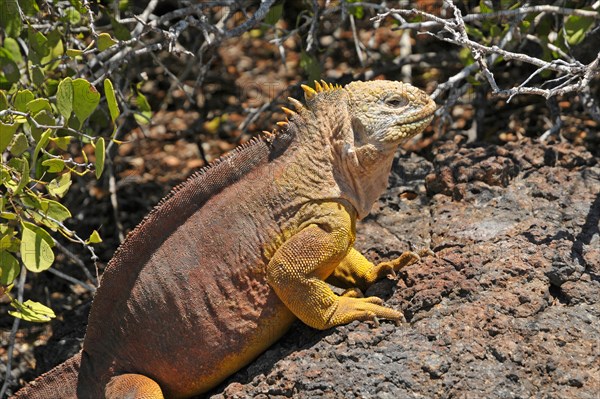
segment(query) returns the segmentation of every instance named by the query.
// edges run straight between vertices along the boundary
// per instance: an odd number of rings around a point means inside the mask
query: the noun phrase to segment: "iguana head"
[[[392,146],[396,146],[403,141],[423,131],[431,122],[436,105],[426,93],[408,84],[395,81],[374,81],[366,82],[356,81],[347,85],[343,88],[348,94],[348,107],[355,139],[355,146],[370,144],[374,145],[381,149]]]
[[[306,106],[294,99],[289,99],[298,110],[298,114],[284,107],[284,111],[290,116],[289,122],[280,122],[283,127],[289,123],[296,133],[306,160],[301,171],[295,174],[295,181],[303,180],[297,186],[310,187],[308,197],[316,197],[318,192],[347,199],[356,208],[359,218],[366,216],[372,205],[386,187],[395,151],[401,142],[423,131],[431,123],[436,105],[426,93],[408,84],[395,81],[355,81],[343,87],[322,82],[315,82],[315,89],[302,84],[305,94]],[[323,191],[328,185],[336,189]]]

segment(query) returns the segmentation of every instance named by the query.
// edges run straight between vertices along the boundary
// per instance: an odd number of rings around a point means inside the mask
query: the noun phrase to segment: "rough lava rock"
[[[558,398],[596,399],[600,398],[600,163],[586,149],[565,143],[545,144],[525,140],[500,146],[457,143],[458,139],[439,143],[434,147],[431,162],[414,154],[397,156],[387,192],[358,228],[357,247],[374,261],[389,259],[409,249],[431,248],[436,254],[400,271],[396,279],[382,280],[365,293],[382,297],[388,305],[404,311],[409,323],[398,325],[384,321],[379,324],[357,322],[325,331],[317,331],[297,322],[289,333],[257,359],[204,397],[217,399],[254,398]],[[79,350],[83,329],[57,328],[55,336],[38,355],[38,374]],[[84,325],[87,306],[68,320],[79,320],[78,326]]]
[[[404,310],[409,323],[397,326],[384,320],[378,325],[357,322],[326,331],[316,331],[297,322],[290,333],[245,369],[234,375],[207,396],[213,398],[318,398],[565,398],[596,399],[600,397],[600,164],[586,149],[565,143],[545,144],[527,140],[499,146],[442,142],[434,147],[432,162],[412,154],[397,157],[388,189],[370,215],[358,227],[357,246],[374,261],[391,258],[408,249],[430,247],[436,254],[400,271],[396,280],[388,279],[377,284],[366,293],[383,297],[389,306]]]

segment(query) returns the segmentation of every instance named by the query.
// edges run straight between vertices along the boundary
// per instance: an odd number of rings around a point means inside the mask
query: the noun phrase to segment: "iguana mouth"
[[[408,121],[404,121],[396,124],[396,133],[388,136],[384,141],[391,143],[395,143],[399,140],[402,141],[410,138],[422,132],[430,123],[434,119],[434,114],[430,112],[427,116],[415,118]]]
[[[402,121],[397,124],[397,126],[412,126],[417,127],[421,125],[428,125],[433,119],[436,108],[436,104],[432,100],[428,100],[420,109],[417,108],[413,113],[405,116]]]
[[[432,120],[434,118],[434,114],[432,113],[426,116],[420,117],[416,117],[413,119],[399,123],[398,126],[406,126],[424,124],[429,124]]]

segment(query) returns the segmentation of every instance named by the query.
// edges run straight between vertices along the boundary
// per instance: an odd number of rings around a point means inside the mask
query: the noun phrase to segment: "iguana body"
[[[297,317],[312,327],[323,329],[355,320],[402,319],[402,313],[382,306],[381,299],[335,295],[324,280],[342,287],[364,288],[414,258],[407,254],[395,261],[373,265],[353,248],[356,220],[365,216],[386,185],[394,153],[400,141],[422,131],[430,122],[436,105],[420,89],[394,81],[353,82],[344,88],[316,84],[316,91],[304,86],[308,105],[292,99],[299,112],[288,111],[291,120],[273,137],[256,140],[189,179],[158,205],[123,243],[107,267],[93,303],[82,352],[17,393],[20,398],[78,397],[83,398],[135,398],[188,397],[208,390],[251,361],[283,335]]]

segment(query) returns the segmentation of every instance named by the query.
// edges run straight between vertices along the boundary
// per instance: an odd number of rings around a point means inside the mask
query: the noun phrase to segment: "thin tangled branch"
[[[586,65],[572,58],[547,61],[525,54],[507,50],[499,45],[486,46],[469,38],[465,23],[479,20],[516,17],[523,18],[526,14],[537,13],[553,13],[563,15],[573,15],[592,18],[600,20],[600,14],[594,11],[565,8],[553,6],[538,6],[524,7],[513,10],[506,10],[481,14],[470,14],[463,17],[459,9],[449,0],[444,0],[445,5],[451,13],[451,18],[444,18],[416,9],[406,10],[392,9],[387,12],[379,14],[374,20],[379,21],[388,16],[392,16],[403,22],[397,29],[420,29],[437,27],[441,29],[436,33],[426,32],[440,40],[463,47],[468,48],[476,61],[477,67],[470,65],[452,79],[453,83],[465,78],[478,68],[491,87],[494,94],[510,99],[516,95],[523,94],[531,94],[538,95],[548,98],[573,92],[580,92],[589,84],[592,79],[600,74],[600,55],[593,61]],[[538,68],[518,86],[505,89],[499,87],[489,65],[492,63],[483,56],[492,56],[501,57],[507,61],[518,61],[534,66]],[[532,80],[532,78],[544,71],[552,71],[561,74],[561,78],[564,82],[548,89],[526,85]],[[405,18],[410,18],[419,16],[428,20],[427,22],[411,23],[407,22]]]

